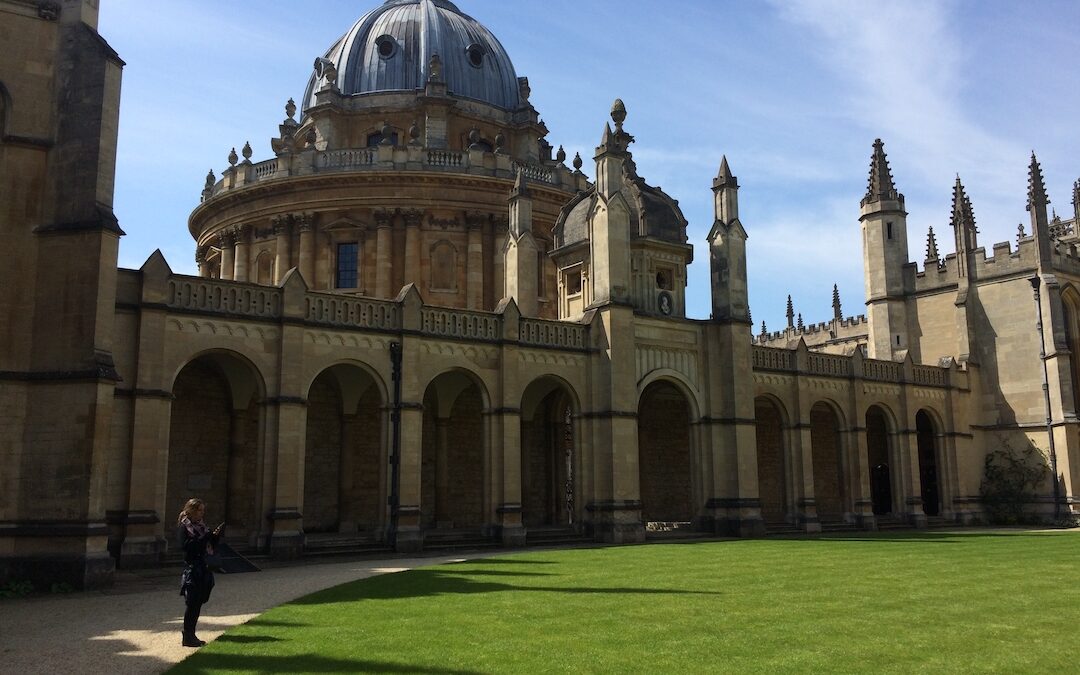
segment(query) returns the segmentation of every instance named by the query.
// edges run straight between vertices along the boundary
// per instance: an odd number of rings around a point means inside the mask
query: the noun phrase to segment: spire
[[[885,200],[900,201],[903,206],[903,196],[896,190],[881,139],[876,139],[873,146],[874,151],[872,156],[868,184],[868,190],[862,201],[862,205]]]
[[[797,328],[800,332],[804,330],[804,324],[801,312],[798,314],[797,323]]]
[[[953,209],[950,223],[955,233],[958,253],[962,251],[971,251],[977,248],[977,236],[978,231],[976,226],[971,203],[966,193],[959,176],[957,174],[953,192]]]
[[[1044,207],[1050,203],[1046,192],[1040,165],[1037,160],[1034,151],[1032,151],[1029,169],[1029,178],[1027,210],[1031,211],[1033,207]]]
[[[613,143],[613,133],[610,124],[606,122],[604,131],[602,136],[601,143],[601,147],[606,149],[610,149]]]
[[[788,328],[792,328],[794,325],[794,315],[792,299],[790,293],[787,297],[787,307],[786,312],[787,324]]]
[[[713,182],[713,190],[724,187],[738,188],[737,178],[732,175],[728,162],[725,155],[723,155],[720,167],[717,175]]]
[[[838,320],[842,319],[842,314],[841,303],[837,284],[834,284],[832,302],[833,313],[834,319]]]
[[[936,239],[932,226],[930,226],[928,232],[926,254],[926,260],[927,262],[932,260],[936,262],[940,261],[940,256]]]
[[[767,335],[766,322],[763,320],[761,324],[761,331],[760,335],[763,340]]]
[[[515,183],[511,191],[510,196],[512,198],[529,196],[528,183],[523,170],[519,169],[516,176]]]

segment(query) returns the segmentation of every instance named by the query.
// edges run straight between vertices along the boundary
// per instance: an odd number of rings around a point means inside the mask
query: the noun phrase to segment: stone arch
[[[269,250],[262,250],[257,256],[255,262],[255,282],[261,285],[274,285],[275,276],[274,265],[274,256]]]
[[[1072,392],[1072,398],[1071,403],[1073,411],[1080,409],[1080,377],[1080,292],[1074,284],[1066,284],[1061,294],[1063,311],[1064,328],[1066,343],[1070,351],[1070,381]],[[1065,406],[1070,403],[1064,401]]]
[[[457,266],[458,252],[456,247],[450,240],[442,239],[432,244],[429,250],[430,270],[429,288],[433,290],[452,291],[458,291],[457,276]]]
[[[665,381],[680,390],[687,399],[690,409],[691,422],[695,422],[701,418],[702,406],[695,385],[681,372],[667,368],[661,368],[648,372],[638,383],[638,397],[639,401],[647,388],[652,384],[659,381]]]
[[[309,533],[332,532],[376,532],[383,526],[386,485],[386,426],[384,419],[386,401],[383,383],[370,368],[354,362],[341,362],[323,368],[307,386],[307,421],[305,440],[303,513],[305,531]]]
[[[819,399],[810,408],[811,465],[813,473],[814,503],[818,519],[823,522],[842,521],[850,510],[851,492],[846,476],[847,467],[841,431],[844,427],[841,408],[829,399]]]
[[[879,402],[868,405],[864,414],[867,456],[870,484],[870,494],[873,512],[875,516],[903,513],[902,464],[898,459],[894,440],[897,426],[895,418],[887,406]]]
[[[548,374],[534,378],[522,392],[520,435],[521,463],[521,499],[523,524],[528,528],[571,525],[578,520],[575,507],[577,502],[575,482],[580,462],[575,421],[580,413],[579,397],[573,387],[562,378]]]
[[[421,522],[426,528],[447,529],[473,529],[487,524],[490,514],[487,484],[490,477],[490,447],[485,413],[489,408],[489,394],[481,378],[469,370],[457,368],[443,371],[429,382],[424,392],[421,455]]]
[[[258,468],[263,462],[262,434],[263,418],[261,402],[265,395],[264,379],[252,362],[236,352],[225,350],[210,350],[193,355],[178,369],[173,378],[168,455],[165,475],[164,534],[167,541],[172,542],[175,522],[171,517],[189,497],[198,497],[207,501],[207,518],[212,521],[227,521],[229,538],[251,541],[257,537],[263,525],[259,516],[262,482]]]
[[[790,472],[787,463],[785,436],[790,426],[786,409],[778,399],[770,395],[760,395],[755,398],[755,416],[758,486],[758,491],[763,517],[767,523],[781,523],[786,521],[790,510],[790,498],[788,494],[788,476]]]
[[[927,517],[936,517],[941,515],[943,504],[943,495],[941,473],[941,432],[942,426],[936,421],[933,413],[924,408],[917,411],[915,418],[920,487],[924,512]]]
[[[650,523],[689,523],[697,519],[694,467],[698,464],[692,424],[696,419],[692,398],[680,380],[665,377],[654,379],[643,388],[640,394],[637,414],[639,487],[643,519],[648,529]]]

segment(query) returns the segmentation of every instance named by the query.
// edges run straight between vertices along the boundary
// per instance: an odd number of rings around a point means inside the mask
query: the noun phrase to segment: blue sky
[[[1052,204],[1063,217],[1072,217],[1071,186],[1080,176],[1080,3],[1069,1],[846,2],[822,0],[779,2],[552,0],[541,2],[462,0],[457,5],[492,30],[507,50],[520,76],[529,76],[533,103],[550,129],[549,142],[585,157],[587,174],[613,99],[624,99],[638,173],[680,201],[696,251],[688,285],[688,315],[707,318],[710,308],[706,235],[713,221],[711,183],[724,153],[740,183],[740,217],[747,231],[750,302],[756,327],[782,328],[787,293],[807,323],[831,318],[831,286],[838,283],[845,315],[862,314],[864,297],[858,217],[874,138],[883,138],[898,187],[907,197],[910,258],[923,261],[927,228],[933,226],[942,256],[953,250],[949,221],[952,185],[958,172],[973,202],[982,245],[1015,240],[1017,224],[1029,222],[1025,208],[1028,156],[1034,148],[1043,167]],[[125,60],[115,207],[127,236],[121,240],[120,266],[137,268],[159,247],[175,272],[194,273],[194,244],[185,226],[210,168],[220,175],[230,149],[251,141],[255,160],[267,159],[289,96],[300,100],[315,58],[379,0],[221,1],[103,0],[99,30]]]

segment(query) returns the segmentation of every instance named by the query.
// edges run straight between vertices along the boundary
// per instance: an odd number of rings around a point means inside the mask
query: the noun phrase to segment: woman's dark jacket
[[[214,586],[214,576],[206,564],[207,545],[216,546],[219,537],[209,530],[201,536],[195,536],[183,525],[179,525],[177,534],[179,545],[184,553],[185,568],[182,575],[180,594],[185,596],[189,602],[206,603]]]

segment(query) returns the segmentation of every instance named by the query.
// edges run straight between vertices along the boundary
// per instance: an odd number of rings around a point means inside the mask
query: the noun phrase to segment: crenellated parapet
[[[772,348],[790,348],[803,339],[810,349],[824,348],[843,349],[864,343],[868,332],[868,322],[865,314],[816,323],[790,326],[781,331],[759,332],[753,336],[753,345]]]

